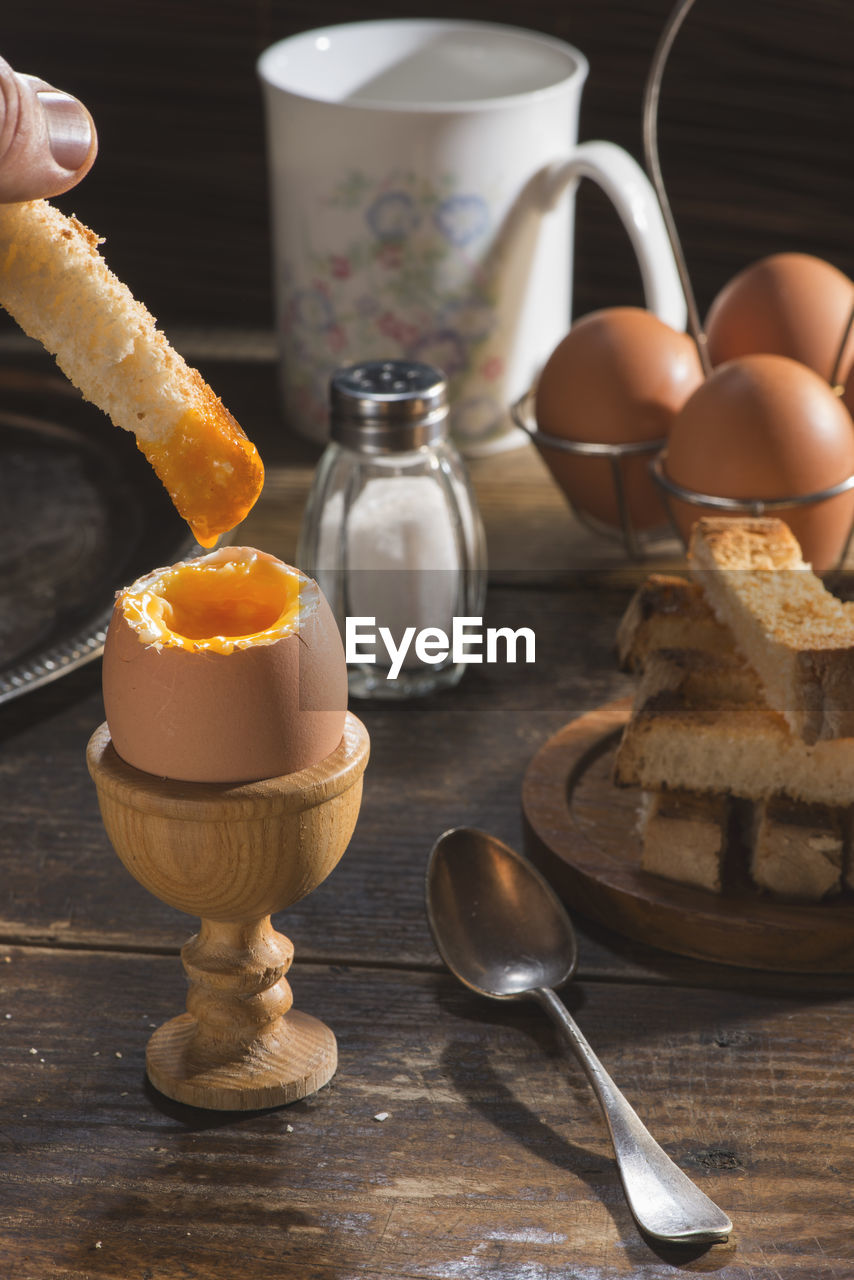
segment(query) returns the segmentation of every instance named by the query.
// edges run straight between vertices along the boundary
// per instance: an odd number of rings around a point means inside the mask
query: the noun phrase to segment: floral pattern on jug
[[[498,353],[496,264],[486,265],[495,231],[487,199],[468,191],[449,174],[430,186],[414,173],[395,171],[377,179],[354,169],[335,187],[318,211],[326,229],[334,221],[342,249],[334,254],[318,254],[311,246],[311,226],[305,229],[305,252],[299,262],[285,263],[281,280],[279,321],[288,357],[290,382],[295,385],[290,408],[315,424],[318,437],[325,433],[329,378],[336,367],[357,359],[410,358],[439,366],[450,387],[453,432],[463,445],[485,439],[498,427],[505,410],[503,391],[504,360]],[[478,378],[475,393],[462,402],[454,393],[464,374]]]

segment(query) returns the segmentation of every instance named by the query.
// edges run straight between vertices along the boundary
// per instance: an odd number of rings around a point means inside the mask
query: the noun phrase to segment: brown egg
[[[854,366],[849,372],[842,399],[849,412],[854,416]]]
[[[774,499],[810,494],[838,484],[854,473],[854,424],[843,403],[819,375],[782,355],[753,355],[729,362],[717,368],[689,399],[674,421],[664,461],[664,475],[683,487],[707,495],[745,499]],[[804,558],[819,570],[835,566],[854,516],[854,489],[820,503],[776,511],[790,526],[803,550]],[[711,510],[677,500],[673,505],[674,517],[686,542],[693,522]]]
[[[746,354],[767,353],[785,355],[806,365],[830,381],[854,299],[854,283],[836,267],[811,255],[783,252],[766,258],[744,269],[718,294],[709,311],[706,328],[710,361],[714,366]],[[854,333],[847,341],[839,378],[843,382],[854,360]]]
[[[347,675],[342,640],[329,606],[314,581],[266,553],[239,547],[220,549],[204,556],[151,572],[118,594],[106,640],[103,664],[103,691],[107,723],[115,751],[129,764],[148,773],[184,781],[235,784],[292,773],[319,762],[336,749],[342,737],[347,707]]]
[[[627,307],[596,311],[577,321],[546,362],[537,386],[535,413],[540,431],[568,440],[612,444],[661,440],[667,437],[674,415],[703,378],[694,342],[685,334],[677,332],[646,310]],[[607,458],[578,456],[540,444],[541,454],[573,507],[613,527],[621,523],[611,464]],[[650,453],[621,460],[628,515],[638,531],[663,524],[666,518],[659,494],[649,471]]]

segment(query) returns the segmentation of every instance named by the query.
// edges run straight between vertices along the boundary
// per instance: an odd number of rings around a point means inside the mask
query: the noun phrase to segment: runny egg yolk
[[[211,547],[219,535],[240,523],[254,504],[263,486],[264,468],[257,451],[230,414],[216,401],[217,413],[194,410],[185,413],[172,433],[164,441],[140,442],[140,448],[167,489],[178,511],[187,521],[201,546]],[[214,394],[204,386],[207,399]],[[205,408],[205,397],[200,397]]]
[[[280,562],[244,548],[225,548],[202,558],[155,571],[121,593],[117,599],[127,621],[147,645],[226,654],[238,649],[271,643],[298,630],[304,607],[300,591],[301,575]]]

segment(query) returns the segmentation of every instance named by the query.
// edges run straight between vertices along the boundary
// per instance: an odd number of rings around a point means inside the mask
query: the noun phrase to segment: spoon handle
[[[669,1158],[651,1135],[605,1070],[578,1026],[554,991],[540,987],[531,993],[558,1025],[583,1068],[600,1103],[609,1127],[619,1172],[630,1209],[641,1228],[654,1238],[673,1243],[709,1243],[727,1238],[732,1229],[732,1222]]]

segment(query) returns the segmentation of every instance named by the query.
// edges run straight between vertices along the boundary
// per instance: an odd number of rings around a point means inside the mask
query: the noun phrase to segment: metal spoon
[[[572,924],[552,888],[526,859],[498,840],[472,827],[445,831],[431,850],[426,879],[427,916],[435,942],[446,965],[464,984],[480,994],[502,1000],[530,996],[554,1019],[584,1069],[605,1114],[628,1204],[641,1229],[658,1240],[681,1244],[710,1243],[728,1238],[732,1221],[665,1155],[606,1072],[577,1025],[553,990],[571,979],[576,965],[577,947]]]

